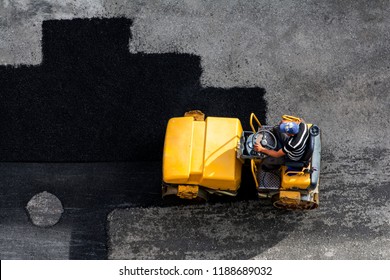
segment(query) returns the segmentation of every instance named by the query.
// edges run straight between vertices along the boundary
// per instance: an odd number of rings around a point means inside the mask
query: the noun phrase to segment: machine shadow
[[[107,19],[44,20],[42,41],[43,63],[37,66],[0,66],[1,110],[0,127],[2,134],[0,141],[0,156],[4,162],[44,162],[41,172],[48,172],[44,184],[20,185],[20,193],[28,187],[30,195],[42,190],[53,191],[63,202],[65,212],[61,222],[72,229],[70,259],[107,259],[107,246],[106,219],[108,213],[117,208],[163,206],[160,195],[161,165],[162,151],[166,125],[169,118],[182,115],[185,111],[198,109],[210,116],[235,117],[241,119],[244,129],[249,129],[248,119],[251,112],[256,112],[261,122],[265,123],[266,107],[264,88],[203,88],[199,82],[202,72],[200,56],[173,53],[159,54],[130,54],[128,49],[132,21],[125,18]],[[255,199],[255,189],[248,172],[244,170],[242,187],[237,200]],[[231,202],[231,199],[217,198],[211,204]],[[59,182],[62,173],[70,172],[66,178]]]

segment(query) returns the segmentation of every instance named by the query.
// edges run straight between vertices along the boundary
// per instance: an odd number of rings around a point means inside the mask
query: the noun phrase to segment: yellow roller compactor
[[[163,175],[162,194],[163,198],[173,197],[196,202],[202,202],[207,201],[210,195],[216,194],[221,195],[236,196],[240,187],[242,167],[245,161],[250,161],[253,176],[260,199],[270,199],[275,207],[283,209],[313,209],[319,206],[319,183],[321,148],[321,140],[320,129],[315,124],[308,124],[310,132],[304,155],[300,161],[288,161],[277,170],[265,171],[261,168],[261,163],[267,155],[254,151],[254,143],[260,143],[267,149],[276,149],[278,140],[273,132],[273,126],[263,126],[253,112],[250,117],[251,131],[243,131],[240,120],[236,118],[214,117],[207,117],[200,111],[189,111],[182,117],[174,117],[169,120],[166,131],[163,154]],[[300,118],[284,115],[283,120],[300,122]]]

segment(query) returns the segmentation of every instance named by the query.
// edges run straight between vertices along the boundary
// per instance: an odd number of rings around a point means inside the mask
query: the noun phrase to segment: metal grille
[[[263,171],[259,166],[257,176],[259,184],[259,189],[279,189],[281,184],[281,181],[280,170],[278,170],[267,172]]]

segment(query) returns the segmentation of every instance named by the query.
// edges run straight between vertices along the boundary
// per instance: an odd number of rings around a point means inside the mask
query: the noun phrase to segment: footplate
[[[281,177],[280,170],[278,170],[267,172],[263,171],[260,166],[258,169],[257,175],[257,179],[259,184],[259,190],[277,190],[280,188],[281,182]]]

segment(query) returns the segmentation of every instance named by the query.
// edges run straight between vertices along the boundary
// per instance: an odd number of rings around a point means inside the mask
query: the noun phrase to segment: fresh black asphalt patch
[[[208,115],[240,118],[245,128],[249,130],[248,119],[251,112],[255,112],[264,124],[266,111],[265,90],[261,88],[202,88],[200,84],[201,67],[200,57],[190,54],[130,54],[128,48],[131,20],[122,18],[109,19],[91,19],[51,20],[43,22],[43,63],[37,66],[0,66],[1,110],[0,126],[2,133],[0,140],[0,175],[0,221],[3,229],[0,236],[4,245],[0,254],[0,259],[107,259],[106,217],[114,209],[124,207],[161,206],[161,163],[163,142],[166,124],[169,118],[183,115],[186,110],[200,109]],[[36,228],[29,221],[25,207],[33,196],[46,190],[59,198],[64,208],[64,212],[58,224],[51,228]],[[243,187],[237,200],[254,198],[255,194],[250,174],[246,168],[243,177]]]
[[[186,111],[196,109],[204,111],[207,115],[239,118],[249,130],[248,119],[251,112],[255,112],[263,123],[265,121],[266,105],[264,98],[265,90],[261,88],[202,88],[200,84],[201,68],[199,56],[188,54],[130,54],[128,49],[131,20],[123,18],[112,19],[89,19],[55,20],[44,21],[42,42],[43,62],[37,66],[0,66],[1,110],[0,127],[2,134],[0,141],[0,157],[2,161],[45,162],[138,161],[150,161],[161,160],[163,142],[166,124],[169,118],[183,115]]]

